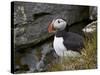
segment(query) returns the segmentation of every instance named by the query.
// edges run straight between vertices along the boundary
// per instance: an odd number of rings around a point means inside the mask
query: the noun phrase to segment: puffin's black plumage
[[[56,37],[62,37],[64,41],[63,42],[64,46],[68,49],[66,50],[71,50],[76,51],[80,53],[82,52],[80,50],[84,47],[83,38],[83,37],[78,34],[72,32],[68,32],[64,30],[61,31],[59,31],[56,33]]]

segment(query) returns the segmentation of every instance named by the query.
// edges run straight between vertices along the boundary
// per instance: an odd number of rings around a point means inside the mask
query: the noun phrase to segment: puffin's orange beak
[[[50,33],[55,31],[55,30],[52,23],[49,23],[48,28],[48,32]]]

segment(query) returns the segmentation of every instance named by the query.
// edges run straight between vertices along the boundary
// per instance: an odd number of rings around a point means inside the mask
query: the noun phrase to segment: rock
[[[81,30],[85,33],[92,33],[96,31],[97,23],[97,21],[94,21],[90,23],[89,24]]]
[[[27,16],[26,18],[25,10],[24,6],[20,6],[16,7],[15,5],[14,10],[14,24],[21,24],[19,23],[24,24],[27,20]]]
[[[64,18],[67,22],[70,25],[77,22],[82,21],[86,19],[86,21],[89,17],[89,6],[83,6],[69,5],[53,4],[43,3],[39,3],[23,2],[14,2],[14,24],[15,28],[14,29],[14,33],[17,33],[14,36],[15,42],[14,40],[15,48],[26,48],[30,46],[32,46],[48,38],[54,34],[48,34],[47,27],[48,27],[48,23],[55,18]]]
[[[97,7],[96,6],[92,6],[89,8],[90,18],[92,20],[97,20]]]
[[[51,16],[52,14],[53,18],[61,17],[66,19],[69,24],[70,22],[70,24],[84,19],[88,19],[89,15],[89,7],[88,6],[84,6],[72,5],[63,5],[59,4],[61,5],[57,4],[53,4],[43,3],[38,3],[24,2],[15,2],[14,5],[14,10],[15,8],[14,12],[19,15],[17,15],[17,16],[13,18],[17,20],[13,22],[17,24],[21,22],[15,22],[17,21],[21,18],[22,18],[22,15],[23,17],[23,19],[27,20],[28,21],[35,21],[35,19],[34,19],[36,14],[41,14],[42,15],[43,14],[44,16],[48,15]],[[23,13],[27,16],[25,18],[23,15],[23,14],[18,14],[19,13]],[[44,14],[42,13],[50,13],[48,14]],[[47,16],[46,20],[48,18]],[[18,11],[19,10],[21,11]]]
[[[39,72],[46,71],[48,66],[48,64],[52,63],[53,61],[57,61],[56,60],[57,55],[55,53],[53,48],[52,50],[52,46],[51,42],[46,42],[45,44],[39,45],[38,46],[40,47],[35,47],[29,48],[23,51],[25,52],[22,53],[16,52],[15,57],[15,64],[16,68],[15,66],[15,72],[18,73],[18,72],[21,73],[26,72],[24,73],[29,72],[27,73],[32,72]],[[26,68],[26,70],[22,69],[25,68]],[[52,61],[51,60],[52,57]]]

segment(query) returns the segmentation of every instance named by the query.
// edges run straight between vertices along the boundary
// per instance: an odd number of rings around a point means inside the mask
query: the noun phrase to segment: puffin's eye
[[[58,23],[60,23],[60,21],[58,19]]]

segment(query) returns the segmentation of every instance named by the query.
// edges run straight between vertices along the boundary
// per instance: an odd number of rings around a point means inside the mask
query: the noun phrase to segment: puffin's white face
[[[66,26],[66,21],[65,21],[62,19],[55,19],[57,20],[53,20],[49,25],[48,30],[50,32],[54,32],[56,30],[64,30]]]
[[[66,22],[62,19],[56,19],[53,24],[55,29],[62,30],[64,30],[66,26]]]

